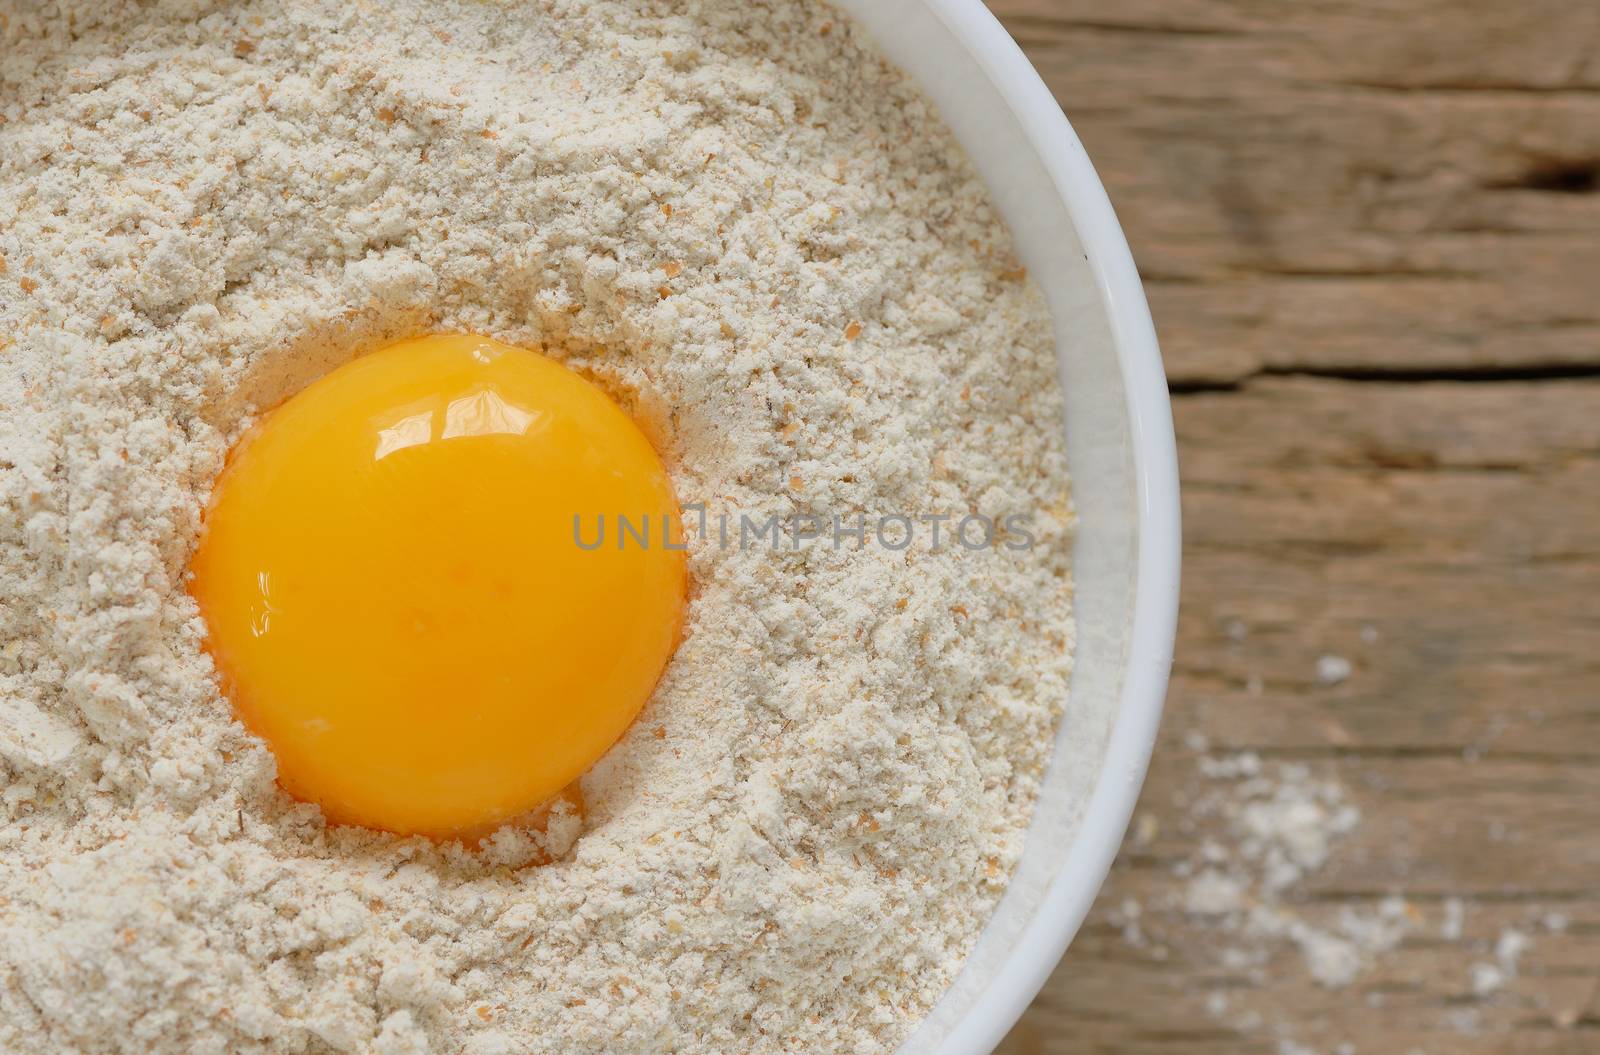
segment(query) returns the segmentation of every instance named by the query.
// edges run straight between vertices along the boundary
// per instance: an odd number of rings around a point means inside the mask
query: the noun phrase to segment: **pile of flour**
[[[892,1050],[955,975],[1017,859],[1065,689],[1071,646],[1066,480],[1049,321],[977,179],[928,103],[832,10],[812,3],[364,0],[13,0],[0,8],[0,1050],[69,1052],[874,1052]],[[547,349],[623,397],[669,459],[681,498],[717,512],[1030,516],[1031,549],[817,544],[742,551],[698,542],[688,636],[635,729],[583,780],[584,814],[561,810],[545,831],[505,831],[480,851],[327,826],[276,788],[272,758],[219,697],[184,578],[206,496],[230,442],[252,415],[352,356],[401,337],[464,330]]]

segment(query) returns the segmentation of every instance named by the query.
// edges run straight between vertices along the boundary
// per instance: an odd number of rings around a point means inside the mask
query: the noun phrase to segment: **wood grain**
[[[1413,373],[1549,371],[1600,365],[1600,12],[1594,0],[1130,0],[1109,6],[1095,0],[999,0],[993,5],[1054,90],[1103,173],[1146,276],[1175,383],[1233,381],[1264,369]]]
[[[1600,1052],[1600,3],[1587,0],[991,0],[1067,110],[1107,183],[1146,279],[1175,394],[1187,536],[1183,612],[1168,716],[1136,825],[1089,923],[1002,1051],[1008,1055],[1334,1052],[1569,1055]],[[1180,867],[1209,839],[1230,839],[1217,816],[1195,816],[1200,743],[1213,755],[1252,749],[1269,762],[1296,760],[1339,782],[1363,819],[1292,895],[1295,912],[1318,926],[1397,893],[1411,907],[1413,931],[1346,989],[1319,987],[1290,947],[1258,971],[1227,968],[1213,928],[1182,911]],[[1506,928],[1530,935],[1516,975],[1494,994],[1475,995],[1470,974]],[[1335,685],[1316,678],[1319,656],[1348,657],[1353,672]],[[1466,907],[1461,938],[1442,932],[1448,899]],[[1127,902],[1140,908],[1140,940],[1125,935]]]

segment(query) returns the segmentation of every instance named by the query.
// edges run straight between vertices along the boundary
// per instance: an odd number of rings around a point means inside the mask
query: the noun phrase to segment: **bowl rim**
[[[1027,57],[981,0],[922,0],[966,48],[1014,112],[1074,223],[1105,310],[1124,384],[1136,494],[1137,543],[1134,604],[1121,698],[1095,787],[1062,867],[996,974],[936,1050],[939,1055],[989,1055],[1042,988],[1085,919],[1118,852],[1140,792],[1158,732],[1172,659],[1178,609],[1181,537],[1177,460],[1169,394],[1154,326],[1133,256],[1106,192],[1075,130]]]

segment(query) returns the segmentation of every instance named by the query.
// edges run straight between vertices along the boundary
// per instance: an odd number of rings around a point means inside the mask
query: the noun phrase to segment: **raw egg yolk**
[[[667,474],[647,438],[611,399],[571,370],[532,351],[473,336],[434,336],[397,344],[339,368],[278,407],[238,444],[215,488],[192,569],[192,590],[209,630],[208,645],[240,719],[271,746],[286,791],[320,805],[329,821],[439,837],[479,833],[537,808],[588,769],[625,731],[652,692],[679,639],[687,580],[677,508]],[[622,547],[619,516],[631,526]]]

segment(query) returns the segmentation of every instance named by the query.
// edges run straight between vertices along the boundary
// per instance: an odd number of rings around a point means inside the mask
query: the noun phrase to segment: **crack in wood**
[[[1007,14],[1002,16],[1003,25],[1020,44],[1037,43],[1042,41],[1024,39],[1029,31],[1041,32],[1047,35],[1047,42],[1056,42],[1069,31],[1082,31],[1151,36],[1229,38],[1240,38],[1250,35],[1244,32],[1223,27],[1175,23],[1139,23],[1087,18],[1055,17],[1021,14]]]
[[[1182,378],[1168,380],[1169,393],[1176,397],[1191,395],[1240,392],[1254,381],[1267,378],[1307,378],[1358,383],[1399,384],[1462,383],[1468,384],[1600,380],[1600,363],[1535,362],[1510,365],[1472,365],[1456,367],[1423,366],[1412,367],[1401,364],[1389,366],[1337,367],[1300,366],[1288,367],[1264,366],[1234,379]]]
[[[1600,158],[1585,159],[1543,159],[1534,163],[1525,174],[1515,179],[1488,184],[1490,189],[1528,190],[1549,193],[1582,195],[1600,191]]]
[[[1454,281],[1483,279],[1480,273],[1465,270],[1442,268],[1327,268],[1273,264],[1258,264],[1245,268],[1249,273],[1277,278],[1319,280],[1392,281],[1399,279],[1424,279]]]
[[[1570,95],[1591,97],[1600,93],[1600,84],[1543,84],[1526,82],[1482,80],[1472,81],[1417,82],[1364,80],[1341,80],[1328,83],[1330,87],[1341,87],[1368,91],[1412,95],[1430,94],[1441,95],[1481,95],[1504,94],[1549,96]]]
[[[1499,751],[1469,742],[1456,744],[1333,745],[1300,747],[1229,746],[1226,751],[1231,754],[1248,752],[1270,761],[1310,761],[1328,759],[1415,761],[1459,761],[1467,750],[1477,748],[1477,760],[1513,764],[1562,766],[1600,764],[1600,753],[1579,751],[1563,752]]]

